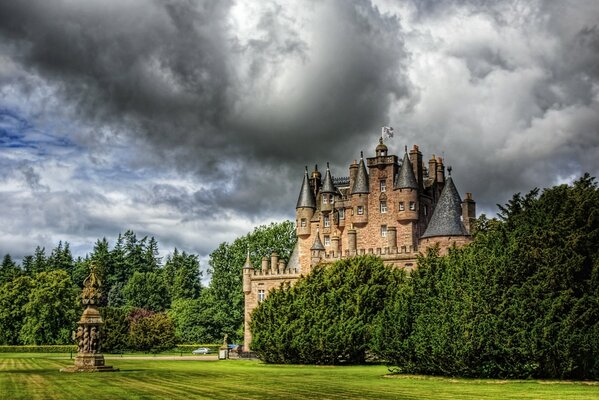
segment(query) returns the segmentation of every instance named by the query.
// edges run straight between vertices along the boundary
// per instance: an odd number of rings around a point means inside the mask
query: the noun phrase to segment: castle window
[[[381,230],[380,228],[381,236],[382,237],[386,237],[387,233],[387,225],[381,225]]]
[[[330,199],[329,200],[330,204],[334,204],[334,195],[330,195]]]
[[[357,214],[359,215],[363,215],[364,213],[364,207],[362,206],[357,206]]]
[[[325,215],[323,218],[323,223],[324,227],[330,227],[330,220],[328,215]]]
[[[411,201],[410,200],[409,206],[411,211],[413,211],[417,208],[415,206],[415,202]]]
[[[339,219],[345,219],[345,209],[342,208],[338,210],[339,212]]]
[[[428,208],[425,204],[424,209],[424,216],[427,216],[428,212]]]
[[[380,212],[383,213],[387,213],[387,202],[385,201],[381,201],[380,204]]]
[[[386,182],[385,180],[381,180],[380,183],[380,192],[385,192],[386,190]]]
[[[260,303],[265,300],[265,290],[258,290],[258,302]]]
[[[326,246],[330,246],[330,236],[326,235],[324,237],[324,245]]]
[[[404,203],[405,202],[399,202],[399,211],[403,211],[405,210]]]
[[[302,218],[300,224],[301,227],[306,227],[307,223],[306,219],[304,218]]]
[[[323,194],[322,197],[322,204],[327,204],[328,202],[328,196],[327,194]]]

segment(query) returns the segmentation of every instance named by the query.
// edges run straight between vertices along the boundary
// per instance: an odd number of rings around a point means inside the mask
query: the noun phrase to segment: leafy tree
[[[21,271],[17,264],[11,258],[10,254],[6,254],[3,259],[2,263],[0,266],[0,286],[7,282],[12,280],[21,274]]]
[[[479,219],[474,243],[461,249],[453,249],[445,258],[432,251],[421,259],[411,279],[413,295],[409,301],[411,317],[411,332],[408,341],[388,341],[392,348],[385,355],[403,370],[423,373],[485,377],[541,377],[586,379],[599,377],[599,278],[599,191],[593,178],[586,175],[570,186],[562,185],[547,189],[540,194],[536,189],[524,196],[517,194],[499,211],[500,220]],[[388,320],[402,320],[404,300],[396,300],[395,306],[389,308]],[[388,339],[394,334],[395,324],[378,327]]]
[[[176,332],[176,336],[179,343],[205,343],[216,342],[222,339],[215,334],[215,328],[213,319],[210,313],[210,308],[206,301],[206,296],[196,299],[177,299],[172,302],[172,306],[168,313],[175,324]]]
[[[29,294],[34,286],[34,282],[32,278],[25,275],[11,280],[0,286],[0,344],[9,345],[15,345],[20,344],[19,339],[19,334],[21,330],[25,316],[25,306],[29,300]]]
[[[27,303],[23,306],[24,316],[19,336],[20,341],[25,344],[62,344],[69,343],[80,310],[78,298],[79,291],[75,288],[68,274],[62,270],[37,273],[33,279],[33,285],[29,293]]]
[[[165,313],[158,313],[145,317],[139,318],[131,323],[130,332],[130,343],[134,349],[156,353],[170,349],[175,346],[175,327],[173,322]]]
[[[283,363],[333,364],[347,363],[356,364],[365,362],[367,353],[372,347],[373,339],[372,335],[374,319],[384,307],[385,301],[404,279],[403,271],[384,266],[380,259],[372,256],[362,256],[336,262],[329,266],[318,266],[306,277],[300,280],[291,288],[284,287],[270,292],[268,298],[252,313],[251,328],[253,338],[251,346],[266,362]]]
[[[135,272],[124,287],[122,293],[127,305],[131,307],[144,308],[154,311],[162,311],[168,308],[170,301],[168,290],[163,278],[159,272]]]
[[[220,326],[219,338],[226,334],[233,340],[240,340],[243,336],[243,304],[244,299],[242,289],[242,269],[249,248],[252,265],[260,265],[262,256],[268,256],[273,252],[278,252],[280,259],[288,260],[297,240],[295,234],[294,224],[290,221],[285,221],[255,228],[253,232],[237,239],[231,244],[223,243],[211,253],[209,261],[211,280],[206,296],[210,298],[211,310],[215,323]]]
[[[198,299],[201,288],[201,272],[198,257],[195,255],[189,255],[185,252],[180,253],[175,247],[173,254],[168,256],[164,269],[164,275],[173,301],[179,299]]]

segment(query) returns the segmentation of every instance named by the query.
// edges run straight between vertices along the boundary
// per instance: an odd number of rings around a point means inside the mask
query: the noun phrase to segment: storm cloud
[[[585,172],[599,173],[599,3],[588,1],[363,1],[94,1],[39,1],[0,2],[0,158],[4,223],[0,229],[0,251],[22,256],[40,241],[49,245],[63,238],[85,249],[87,241],[131,228],[157,236],[160,242],[205,255],[222,240],[231,240],[260,223],[292,217],[304,165],[331,163],[333,175],[347,175],[347,166],[363,149],[368,156],[376,146],[381,125],[395,126],[396,136],[388,142],[391,151],[399,155],[405,145],[419,144],[426,158],[435,153],[452,165],[458,190],[472,192],[481,210],[491,214],[514,193],[571,181]]]

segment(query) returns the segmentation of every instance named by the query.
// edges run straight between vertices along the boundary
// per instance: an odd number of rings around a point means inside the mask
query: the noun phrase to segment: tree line
[[[101,311],[105,321],[103,343],[104,351],[123,351],[129,349],[156,351],[171,348],[177,343],[219,343],[226,333],[234,342],[242,338],[243,302],[241,287],[241,271],[248,246],[254,249],[254,258],[262,257],[257,250],[263,248],[278,252],[288,257],[295,243],[293,224],[288,221],[260,227],[231,243],[223,243],[210,254],[208,271],[212,278],[209,287],[202,287],[202,276],[198,256],[174,249],[164,260],[159,256],[158,243],[154,237],[138,238],[132,230],[118,235],[112,246],[106,238],[97,240],[90,254],[74,259],[68,242],[60,242],[47,256],[44,247],[37,247],[33,255],[25,256],[19,266],[8,253],[0,266],[0,344],[16,345],[39,344],[66,344],[71,342],[71,334],[81,313],[79,294],[92,262],[96,265],[102,284]]]
[[[387,361],[396,371],[456,376],[514,378],[544,377],[552,378],[599,379],[599,190],[593,177],[586,175],[570,185],[560,185],[540,192],[536,189],[525,195],[516,194],[506,205],[500,207],[497,220],[479,217],[473,242],[442,257],[434,248],[418,259],[418,269],[408,276],[402,271],[384,266],[379,259],[368,257],[340,261],[330,267],[320,267],[293,287],[274,290],[252,315],[253,347],[265,361],[281,363],[361,363],[372,357]]]

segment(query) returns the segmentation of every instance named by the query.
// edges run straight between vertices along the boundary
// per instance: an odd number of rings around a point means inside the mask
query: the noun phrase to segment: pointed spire
[[[248,247],[247,254],[247,255],[245,263],[243,267],[243,269],[253,269],[253,267],[251,263],[250,256],[250,252]]]
[[[329,163],[327,161],[327,167],[326,171],[323,185],[321,189],[321,193],[334,193],[336,192],[335,187],[333,183],[329,167]]]
[[[354,182],[351,190],[351,194],[365,194],[369,193],[369,179],[368,175],[363,158],[363,153],[361,150],[361,157],[356,178]]]
[[[402,165],[394,183],[394,189],[418,189],[418,185],[410,160],[406,149],[402,162]]]
[[[324,251],[325,249],[325,248],[320,239],[319,230],[317,229],[314,242],[310,250],[320,250]]]
[[[467,236],[468,234],[461,220],[461,199],[450,175],[447,180],[426,230],[422,237],[423,238],[439,236]]]
[[[308,172],[307,166],[306,165],[305,173],[302,185],[298,199],[297,203],[296,208],[310,208],[315,209],[316,207],[315,199],[310,187],[309,183]]]

